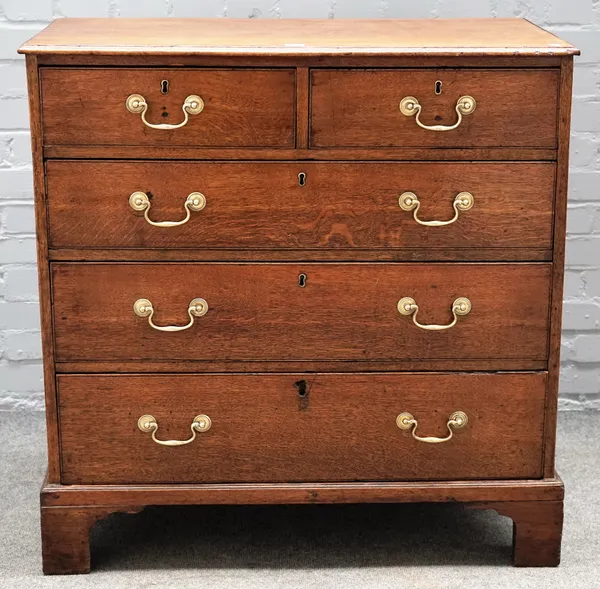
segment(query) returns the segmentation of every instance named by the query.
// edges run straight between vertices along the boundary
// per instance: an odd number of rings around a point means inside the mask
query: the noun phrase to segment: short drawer
[[[417,373],[409,374],[330,374],[111,376],[58,376],[62,484],[95,483],[180,483],[397,480],[442,480],[540,478],[546,373],[447,374]],[[404,413],[412,415],[413,423],[397,417]],[[190,443],[163,446],[165,440]],[[197,415],[198,427],[191,429]]]
[[[470,249],[475,248],[551,248],[555,165],[551,163],[275,163],[124,162],[104,161],[48,161],[46,166],[50,248],[238,248],[298,250],[420,248]],[[195,194],[200,205],[192,204]]]
[[[57,263],[52,265],[55,346],[57,361],[110,360],[212,360],[245,361],[344,360],[383,361],[423,359],[497,359],[546,360],[551,264],[338,264],[140,263]]]
[[[456,148],[513,147],[556,148],[559,69],[493,69],[325,70],[311,71],[311,147],[439,147]],[[440,133],[431,126],[457,127]],[[466,96],[475,99],[464,108],[461,98]],[[405,113],[401,112],[400,105],[405,97]]]
[[[210,69],[98,68],[90,69],[68,68],[41,68],[43,139],[46,145],[120,145],[225,147],[293,147],[295,123],[295,74],[293,69],[264,70],[258,69]],[[131,95],[130,106],[134,112],[130,111],[126,103]],[[157,125],[167,125],[171,128],[153,128]]]

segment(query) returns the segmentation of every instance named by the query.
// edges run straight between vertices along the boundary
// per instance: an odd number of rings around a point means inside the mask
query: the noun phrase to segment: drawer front
[[[409,70],[312,70],[311,75],[311,147],[446,147],[450,148],[489,147],[525,147],[556,148],[559,73],[557,69],[516,70],[452,69]],[[463,116],[457,128],[443,132],[421,128],[417,123],[417,119],[425,126],[441,125],[452,126],[458,122],[457,103],[463,95],[475,98],[475,108]],[[407,110],[415,114],[403,115],[399,107],[404,97],[416,98],[420,107]],[[441,93],[435,94],[439,80]]]
[[[50,248],[221,248],[288,249],[479,248],[551,248],[555,164],[548,163],[224,163],[48,161],[47,174]],[[420,202],[418,209],[399,206],[401,194],[409,193]],[[198,191],[203,199],[201,210],[193,210],[187,198]],[[467,192],[472,196],[472,206],[462,207],[459,194]],[[143,200],[142,211],[130,199],[135,192]],[[450,224],[431,227],[432,220]],[[182,222],[174,226],[165,226],[165,222]]]
[[[52,265],[56,358],[60,361],[104,360],[272,360],[276,361],[341,360],[385,361],[413,359],[546,359],[551,264],[240,264],[228,263],[127,264],[59,263]],[[451,328],[433,331],[416,326],[413,320],[423,325],[456,323]],[[399,313],[398,302],[411,296],[418,308],[402,305],[403,312],[412,309],[412,315]],[[151,327],[150,320],[157,326],[190,326],[182,331],[164,332]],[[465,316],[466,305],[453,306],[460,297],[469,298],[473,309]],[[197,297],[205,300],[207,304],[191,305]],[[134,302],[148,300],[138,305],[139,317],[134,311]]]
[[[226,147],[293,147],[295,122],[295,74],[293,69],[266,70],[252,69],[113,69],[41,68],[41,79],[44,144],[49,145],[120,145]],[[196,114],[184,114],[183,107],[188,96],[200,96],[204,109]],[[130,112],[125,104],[130,95],[142,96],[147,106],[147,112]],[[154,129],[143,123],[142,114],[150,125],[178,125],[188,119],[183,127],[172,129]],[[163,94],[163,81],[168,82],[168,92]]]
[[[540,478],[546,373],[446,374],[415,374],[319,374],[147,376],[58,376],[59,411],[63,484],[92,483],[257,482],[282,481],[455,480],[501,478]],[[156,440],[186,441],[192,437],[191,425],[196,415],[208,415],[212,425],[196,431],[196,439],[185,445],[165,446],[152,441],[153,426],[143,431],[138,428],[139,417],[150,414],[159,428],[153,433]],[[453,437],[444,443],[428,443],[414,439],[412,433],[420,437],[448,437],[448,418],[459,410],[467,416],[466,426],[452,429]],[[418,422],[409,429],[399,429],[396,417],[406,411]]]

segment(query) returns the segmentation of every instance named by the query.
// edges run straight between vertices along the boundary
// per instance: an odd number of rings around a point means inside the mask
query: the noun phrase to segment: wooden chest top
[[[275,27],[270,19],[228,19],[59,19],[20,48],[20,53],[59,53],[107,55],[119,54],[142,55],[285,55],[419,55],[438,56],[487,55],[507,56],[518,55],[575,55],[579,53],[573,46],[524,19],[516,19],[350,20],[278,20]]]

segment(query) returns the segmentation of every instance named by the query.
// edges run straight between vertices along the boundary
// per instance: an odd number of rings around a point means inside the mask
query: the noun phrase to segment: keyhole
[[[296,388],[297,387],[298,391],[298,395],[301,397],[305,397],[307,394],[307,384],[306,380],[300,380],[295,383]]]
[[[298,174],[299,187],[300,186],[302,187],[306,185],[306,173],[302,172]]]
[[[162,80],[161,85],[161,93],[163,94],[167,94],[169,89],[169,84],[168,80]]]
[[[440,95],[442,92],[442,82],[439,80],[435,82],[435,93],[436,95]]]
[[[303,273],[300,273],[298,277],[298,285],[300,288],[304,288],[306,285],[307,279],[307,275]]]

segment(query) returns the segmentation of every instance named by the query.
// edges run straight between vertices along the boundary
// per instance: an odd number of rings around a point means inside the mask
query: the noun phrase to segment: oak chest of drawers
[[[68,20],[57,21],[25,45],[30,96],[50,470],[40,496],[45,573],[88,572],[90,565],[88,530],[100,518],[117,511],[137,511],[148,505],[270,503],[457,502],[506,514],[514,520],[514,552],[516,565],[558,565],[564,488],[553,470],[560,334],[573,47],[523,20],[382,21]]]

